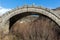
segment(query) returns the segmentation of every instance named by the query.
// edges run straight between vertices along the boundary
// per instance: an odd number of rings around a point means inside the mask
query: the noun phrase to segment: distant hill
[[[60,7],[58,7],[54,9],[51,9],[56,13],[58,13],[56,15],[60,16]]]
[[[60,7],[56,7],[58,8],[52,9],[53,10],[60,10]]]

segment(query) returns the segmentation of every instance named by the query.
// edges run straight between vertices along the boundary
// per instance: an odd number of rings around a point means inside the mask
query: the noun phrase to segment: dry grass
[[[8,35],[10,36],[6,37],[9,38],[7,37],[11,38],[8,40],[60,40],[58,35],[57,26],[59,25],[57,25],[51,20],[45,17],[42,16],[32,22],[28,23],[30,22],[20,23],[19,21],[14,24],[10,30],[10,33],[13,33]]]

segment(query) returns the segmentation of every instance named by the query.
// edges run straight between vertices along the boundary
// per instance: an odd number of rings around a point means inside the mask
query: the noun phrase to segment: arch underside
[[[58,25],[56,22],[47,16],[44,15],[36,12],[23,12],[25,13],[21,13],[14,16],[9,19],[10,25],[9,26],[11,27],[17,20],[18,22],[18,20],[30,15],[42,15],[48,18],[53,21]],[[10,28],[9,28],[9,29],[10,29]]]

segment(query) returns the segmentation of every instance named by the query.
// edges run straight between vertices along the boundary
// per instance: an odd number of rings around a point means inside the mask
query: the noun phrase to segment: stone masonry
[[[36,6],[32,5],[33,6],[26,6],[28,5],[22,7],[18,7],[14,9],[12,9],[12,10],[7,12],[1,16],[0,17],[0,33],[1,31],[0,37],[1,39],[1,35],[5,34],[8,34],[9,30],[9,19],[14,16],[21,13],[28,12],[36,12],[40,14],[42,14],[49,17],[50,18],[54,21],[60,26],[60,10],[56,11],[58,10],[54,10],[46,8],[40,6]],[[3,33],[4,34],[2,34],[2,33]]]

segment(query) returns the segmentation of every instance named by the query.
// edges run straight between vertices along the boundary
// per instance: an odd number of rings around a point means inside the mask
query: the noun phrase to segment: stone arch
[[[18,14],[20,14],[26,12],[36,12],[44,15],[47,16],[53,20],[60,26],[60,19],[59,21],[60,17],[54,13],[55,12],[51,10],[46,8],[41,7],[37,7],[33,6],[35,7],[31,6],[27,7],[28,6],[25,6],[21,8],[12,9],[14,10],[8,12],[2,16],[3,19],[1,24],[2,24],[4,29],[5,25],[9,24],[9,19],[14,16]],[[5,27],[7,27],[6,31],[7,29],[9,31],[8,27],[9,29],[9,25]]]

